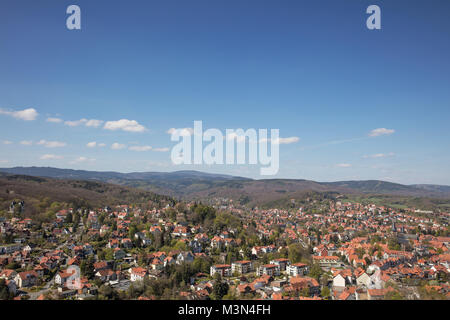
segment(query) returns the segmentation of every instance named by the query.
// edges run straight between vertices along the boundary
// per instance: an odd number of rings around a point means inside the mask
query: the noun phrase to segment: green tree
[[[102,285],[98,290],[99,297],[107,299],[112,299],[114,295],[114,290],[110,287],[112,286],[106,285]]]
[[[304,254],[304,251],[300,244],[296,243],[289,245],[288,250],[288,257],[291,262],[292,263],[296,263],[301,261]]]
[[[229,285],[226,282],[222,281],[222,279],[219,273],[215,273],[215,278],[213,286],[213,290],[211,295],[214,300],[220,300],[227,294],[229,289]]]
[[[66,217],[65,222],[66,223],[70,224],[71,223],[73,222],[73,218],[72,213],[69,212]]]
[[[0,279],[0,300],[7,300],[11,299],[13,295],[9,291],[9,289],[7,285],[6,286],[6,282],[4,279]]]
[[[389,291],[385,296],[385,300],[403,300],[404,298],[398,291],[394,290],[393,291]]]
[[[321,295],[323,298],[327,298],[330,297],[330,288],[329,290],[328,286],[324,286],[321,291]]]
[[[320,277],[323,272],[321,268],[318,264],[313,264],[309,272],[309,276],[316,279],[317,280],[319,280]]]
[[[80,270],[83,276],[87,277],[88,279],[92,279],[94,276],[94,265],[93,257],[89,257],[88,259],[84,260],[80,263]]]

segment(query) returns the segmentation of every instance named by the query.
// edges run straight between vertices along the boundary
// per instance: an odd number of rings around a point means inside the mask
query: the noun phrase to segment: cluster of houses
[[[145,210],[127,205],[80,211],[69,209],[57,212],[53,221],[34,229],[35,223],[31,218],[0,218],[0,231],[2,235],[14,235],[9,243],[0,244],[0,276],[16,298],[44,299],[49,297],[86,299],[95,298],[100,284],[107,284],[118,290],[126,290],[131,284],[149,278],[159,279],[173,265],[190,264],[198,257],[207,257],[212,261],[209,274],[198,274],[190,281],[190,291],[180,291],[179,296],[188,299],[209,299],[217,273],[228,283],[231,291],[237,297],[261,299],[308,299],[369,300],[384,299],[395,292],[409,299],[421,299],[414,288],[426,282],[426,287],[437,292],[443,297],[450,297],[448,278],[450,271],[450,237],[441,235],[448,230],[449,215],[443,212],[433,216],[411,209],[398,211],[391,208],[330,200],[327,208],[320,213],[311,213],[307,208],[262,210],[257,208],[250,210],[235,204],[219,207],[238,217],[242,223],[240,229],[228,227],[213,233],[202,225],[189,223],[177,215],[175,221],[164,213],[168,208]],[[150,249],[163,234],[178,243],[183,249],[160,250],[161,248]],[[289,244],[298,244],[308,253],[302,261],[291,261],[288,256]],[[249,247],[238,234],[251,231],[256,233],[259,244]],[[99,248],[91,244],[101,239],[106,244],[101,249],[111,252],[111,256],[99,258]],[[83,217],[77,226],[67,222],[67,217],[76,213]],[[92,274],[88,277],[79,272],[85,270],[87,261],[92,262]],[[130,227],[138,222],[145,226],[130,235]],[[227,260],[227,252],[236,252],[240,253]],[[312,271],[313,267],[321,269],[319,275]]]

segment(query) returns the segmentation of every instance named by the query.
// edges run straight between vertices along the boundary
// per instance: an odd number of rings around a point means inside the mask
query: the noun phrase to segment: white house
[[[346,282],[344,277],[339,273],[338,275],[333,278],[333,288],[340,289],[346,288],[345,287]]]
[[[294,277],[298,276],[302,276],[306,274],[307,270],[307,265],[302,263],[295,263],[290,265],[289,264],[286,268],[286,271],[289,276],[294,276]]]
[[[363,285],[367,288],[369,288],[372,282],[370,277],[364,271],[356,280],[356,282],[358,286]]]
[[[145,280],[144,279],[148,272],[147,271],[145,268],[137,267],[135,268],[130,268],[130,279],[132,282]]]

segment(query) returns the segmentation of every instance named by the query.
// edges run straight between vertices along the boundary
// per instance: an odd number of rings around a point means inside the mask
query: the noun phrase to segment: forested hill
[[[60,179],[56,179],[18,175],[10,175],[2,173],[0,176],[0,210],[7,211],[11,202],[16,200],[25,201],[25,209],[24,214],[28,216],[47,210],[53,203],[57,203],[62,207],[66,206],[94,208],[122,204],[147,204],[152,203],[152,205],[163,206],[174,201],[170,197],[158,195],[152,192],[139,189],[96,181]]]

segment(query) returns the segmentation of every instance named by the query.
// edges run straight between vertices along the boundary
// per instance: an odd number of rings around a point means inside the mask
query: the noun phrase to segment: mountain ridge
[[[417,184],[413,185],[406,185],[378,180],[355,180],[328,182],[320,182],[302,179],[253,179],[221,174],[206,173],[200,171],[188,170],[169,172],[139,172],[123,173],[111,171],[95,171],[64,169],[49,167],[16,167],[12,168],[0,168],[0,172],[58,179],[69,179],[92,180],[121,185],[145,190],[182,199],[201,200],[215,198],[246,199],[245,201],[257,203],[275,201],[281,198],[298,197],[309,191],[320,192],[335,192],[343,194],[376,194],[419,197],[450,198],[450,186],[430,185]]]

